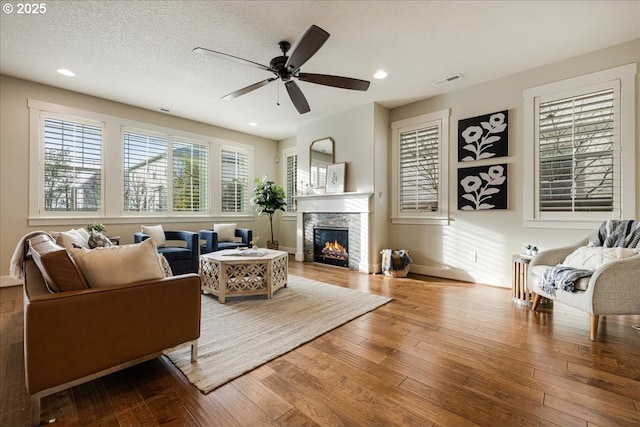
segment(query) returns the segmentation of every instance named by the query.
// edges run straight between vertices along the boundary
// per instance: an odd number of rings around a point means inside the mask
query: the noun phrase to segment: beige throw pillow
[[[86,237],[77,230],[72,229],[68,231],[59,232],[56,241],[57,244],[64,247],[65,249],[70,250],[75,247],[81,248],[85,248],[89,249],[88,240],[89,236],[87,231]]]
[[[157,247],[161,247],[165,245],[166,239],[162,225],[149,226],[143,225],[141,227],[141,231],[145,234],[149,235],[153,239],[155,240]]]
[[[613,261],[618,259],[627,258],[638,254],[638,250],[634,249],[618,247],[613,248],[597,247],[591,247],[585,246],[577,249],[566,257],[561,265],[582,269],[595,270],[605,263]]]
[[[214,231],[216,231],[218,239],[218,242],[235,242],[235,237],[236,223],[230,223],[228,224],[214,224]]]
[[[75,261],[86,280],[90,288],[95,288],[132,283],[145,280],[160,279],[166,276],[157,253],[157,248],[154,239],[148,239],[139,244],[135,244],[97,248],[92,250],[86,249],[72,249],[71,253]]]

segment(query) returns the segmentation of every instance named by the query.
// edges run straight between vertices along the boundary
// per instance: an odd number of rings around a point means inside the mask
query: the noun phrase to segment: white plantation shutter
[[[173,210],[177,212],[204,212],[208,210],[207,194],[208,172],[208,149],[206,145],[178,141],[174,141],[173,146]]]
[[[295,197],[297,193],[297,154],[286,156],[286,199],[287,207],[286,205],[287,212],[294,212],[297,210],[296,201]]]
[[[125,131],[124,136],[124,205],[125,211],[154,212],[167,212],[168,207],[167,200],[168,175],[167,170],[167,139],[161,136]]]
[[[90,124],[48,117],[44,117],[44,212],[80,212],[85,211],[94,212],[102,210],[102,128],[100,123]]]
[[[539,200],[539,208],[541,212],[606,212],[614,210],[615,183],[619,181],[620,172],[616,158],[619,154],[616,129],[619,125],[616,106],[617,100],[613,89],[607,89],[559,99],[542,100],[538,105]]]
[[[400,133],[399,164],[400,201],[399,206],[401,212],[437,211],[438,207],[439,147],[439,125],[416,129]]]
[[[249,166],[247,153],[242,150],[235,150],[227,148],[221,150],[221,166],[220,170],[221,176],[221,213],[245,213],[247,209],[248,173]]]

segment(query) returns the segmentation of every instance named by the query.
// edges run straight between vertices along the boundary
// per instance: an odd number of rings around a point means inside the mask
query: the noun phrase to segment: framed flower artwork
[[[466,119],[458,120],[458,162],[465,162],[508,156],[508,110]]]
[[[458,210],[478,210],[501,209],[507,209],[507,163],[493,165],[476,167],[462,168],[458,168]]]

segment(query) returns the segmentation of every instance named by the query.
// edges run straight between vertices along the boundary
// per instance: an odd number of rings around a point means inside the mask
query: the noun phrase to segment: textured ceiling
[[[46,1],[46,13],[38,15],[0,14],[0,73],[154,110],[169,109],[170,114],[273,139],[281,139],[295,135],[298,125],[374,101],[390,108],[628,41],[640,37],[640,1],[290,1]],[[283,39],[293,44],[313,23],[332,35],[322,48],[301,69],[305,72],[341,75],[373,81],[367,92],[351,91],[299,82],[312,111],[300,116],[291,103],[280,81],[226,102],[219,97],[272,76],[267,72],[235,62],[191,52],[198,45],[268,65],[271,58],[279,55],[278,42]],[[436,87],[430,82],[460,72],[464,79]],[[63,77],[54,71],[64,67],[76,72],[76,78]],[[390,73],[386,80],[375,80],[371,75],[380,68]],[[247,125],[252,121],[258,123],[257,128]]]

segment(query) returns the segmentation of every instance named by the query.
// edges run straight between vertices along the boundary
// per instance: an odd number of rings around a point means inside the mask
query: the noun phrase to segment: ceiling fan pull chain
[[[277,100],[276,105],[279,106],[280,106],[279,97],[279,91],[280,85],[278,84],[276,85],[277,91]]]

